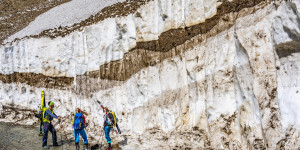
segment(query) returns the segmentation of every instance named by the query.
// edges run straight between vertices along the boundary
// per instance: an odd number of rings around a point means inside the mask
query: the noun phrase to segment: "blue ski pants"
[[[108,126],[105,126],[104,129],[105,133],[105,137],[107,141],[107,143],[111,143],[111,139],[109,135],[109,134],[111,130],[112,129]]]
[[[79,133],[81,135],[84,140],[84,144],[87,144],[88,142],[87,136],[85,130],[83,129],[77,129],[79,130],[74,130],[75,142],[75,144],[78,144],[79,142]]]

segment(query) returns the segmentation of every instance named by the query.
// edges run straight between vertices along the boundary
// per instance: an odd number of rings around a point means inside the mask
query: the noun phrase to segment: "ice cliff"
[[[49,10],[22,30],[6,39],[0,47],[0,121],[13,122],[21,124],[36,124],[37,120],[33,115],[39,108],[41,90],[45,91],[47,100],[53,100],[56,105],[55,112],[64,118],[61,125],[56,125],[58,131],[72,136],[71,118],[77,106],[85,112],[88,122],[87,133],[91,141],[106,143],[101,136],[103,113],[95,100],[99,100],[114,111],[120,120],[119,125],[124,134],[113,136],[113,141],[125,149],[199,149],[203,148],[222,149],[277,149],[281,148],[294,149],[300,148],[300,1],[238,0],[161,0],[119,1],[115,0],[97,12],[86,12],[82,18],[78,18],[70,24],[70,19],[66,19],[66,23],[62,22],[44,23],[50,20],[41,18],[51,16],[54,11]],[[63,10],[61,5],[52,9]],[[72,1],[64,4],[71,5]]]

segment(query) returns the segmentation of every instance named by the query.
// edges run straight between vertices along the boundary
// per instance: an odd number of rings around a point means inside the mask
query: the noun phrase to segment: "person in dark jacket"
[[[52,122],[53,118],[59,119],[60,121],[61,117],[59,116],[58,116],[53,112],[54,104],[51,100],[48,104],[49,105],[49,109],[48,107],[47,110],[43,112],[44,133],[43,136],[43,145],[42,143],[43,148],[49,149],[49,146],[47,144],[48,132],[49,130],[52,134],[53,144],[53,146],[59,146],[59,144],[57,142],[57,138],[55,129],[53,125],[52,126]]]
[[[103,122],[105,137],[106,139],[108,144],[108,148],[105,150],[112,150],[112,146],[111,143],[112,141],[110,136],[110,132],[113,127],[116,127],[118,131],[119,134],[121,134],[121,132],[118,126],[117,121],[118,123],[118,118],[116,118],[115,114],[116,113],[111,111],[106,107],[104,107],[104,109],[106,112],[106,114],[104,116],[104,124]]]

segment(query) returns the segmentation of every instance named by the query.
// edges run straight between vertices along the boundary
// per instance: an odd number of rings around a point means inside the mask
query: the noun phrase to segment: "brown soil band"
[[[42,74],[30,73],[16,73],[10,74],[11,75],[0,74],[0,81],[2,81],[4,83],[22,83],[35,87],[49,88],[62,89],[66,89],[72,85],[74,79],[69,77],[54,77],[46,76]]]
[[[186,41],[197,35],[202,34],[208,33],[215,25],[217,25],[221,17],[229,13],[233,12],[237,12],[243,9],[243,8],[247,8],[255,6],[265,0],[234,0],[233,2],[229,2],[227,1],[222,3],[220,7],[217,10],[217,14],[213,17],[209,19],[202,23],[189,27],[178,29],[173,29],[166,32],[162,33],[157,41],[153,41],[141,42],[137,43],[136,49],[144,49],[148,50],[164,52],[168,51],[173,48],[184,43]]]
[[[290,56],[294,53],[299,53],[300,51],[299,46],[300,48],[300,41],[290,41],[292,42],[283,43],[275,46],[276,52],[279,57],[280,58],[281,58],[285,57]]]

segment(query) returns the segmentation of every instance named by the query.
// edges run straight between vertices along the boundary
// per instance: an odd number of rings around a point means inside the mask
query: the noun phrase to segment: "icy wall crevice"
[[[101,138],[100,131],[103,113],[95,101],[99,100],[117,113],[124,134],[120,136],[113,136],[113,141],[120,144],[122,148],[151,149],[155,148],[166,149],[182,149],[186,148],[195,149],[205,148],[220,149],[255,149],[288,147],[292,149],[299,147],[299,120],[297,84],[299,61],[297,51],[293,51],[287,56],[279,54],[288,46],[280,46],[298,42],[299,24],[299,5],[297,1],[283,2],[276,4],[258,1],[253,1],[248,4],[240,2],[208,3],[201,1],[166,1],[152,1],[142,6],[133,14],[118,18],[108,18],[96,24],[84,27],[82,31],[75,31],[63,37],[57,37],[53,39],[47,37],[23,39],[14,43],[0,47],[1,61],[0,89],[1,121],[16,122],[22,124],[32,124],[36,123],[32,110],[38,110],[41,90],[46,90],[46,100],[53,100],[57,103],[56,113],[61,115],[65,120],[60,127],[56,127],[72,138],[72,128],[69,121],[76,107],[81,107],[85,112],[89,124],[87,132],[92,141],[96,142]],[[192,7],[194,3],[203,5],[203,7]],[[177,19],[188,13],[187,18]],[[200,20],[195,23],[195,16]],[[280,38],[285,35],[290,39]],[[232,7],[234,11],[225,10]],[[187,28],[184,24],[192,25]],[[121,143],[126,140],[126,144]]]

